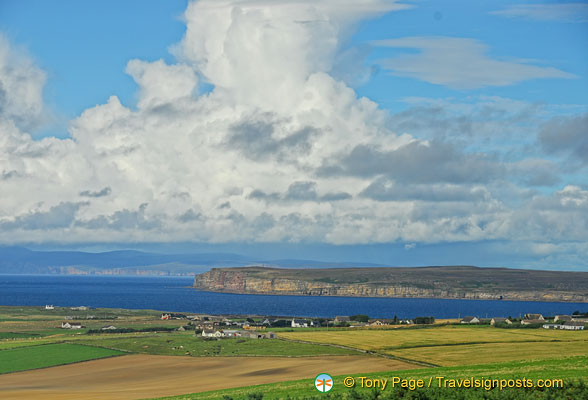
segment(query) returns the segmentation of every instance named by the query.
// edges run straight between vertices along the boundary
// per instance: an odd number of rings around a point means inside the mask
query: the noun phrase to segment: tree
[[[367,323],[369,319],[369,316],[367,315],[360,314],[356,315],[350,316],[350,320],[360,322]]]

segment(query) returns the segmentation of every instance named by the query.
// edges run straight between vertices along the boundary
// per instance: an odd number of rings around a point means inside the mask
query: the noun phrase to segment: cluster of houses
[[[66,322],[62,322],[61,327],[63,329],[71,329],[73,330],[86,328],[80,323],[76,322],[64,321]],[[101,330],[105,331],[118,329],[118,328],[112,325],[106,325],[101,328]]]
[[[218,316],[196,317],[187,316],[187,319],[192,319],[197,331],[202,330],[202,337],[217,338],[242,337],[258,339],[274,339],[276,335],[272,332],[264,332],[267,328],[274,327],[309,328],[325,326],[349,326],[353,327],[368,326],[382,326],[394,324],[413,324],[413,320],[385,319],[372,319],[365,322],[354,321],[350,316],[338,316],[332,320],[303,319],[299,318],[286,319],[272,318],[263,318],[257,323],[249,321],[245,322],[233,321],[225,317]],[[162,318],[168,318],[166,313]]]
[[[86,311],[90,309],[90,307],[86,306],[77,306],[73,307],[70,307],[70,310],[77,311]],[[55,306],[50,304],[46,304],[44,308],[46,310],[55,310]]]
[[[583,330],[586,323],[588,323],[588,318],[584,317],[567,315],[557,315],[553,318],[553,322],[549,323],[542,314],[531,314],[525,314],[519,322],[522,325],[540,325],[546,329],[579,330]],[[466,316],[459,322],[463,324],[471,324],[490,323],[493,327],[497,324],[505,324],[512,325],[513,321],[508,318],[503,318],[497,317],[489,319],[485,319],[472,316]]]
[[[276,337],[275,333],[271,332],[261,332],[253,330],[224,330],[206,329],[201,332],[202,337],[215,338],[228,338],[241,337],[255,339],[275,339]]]

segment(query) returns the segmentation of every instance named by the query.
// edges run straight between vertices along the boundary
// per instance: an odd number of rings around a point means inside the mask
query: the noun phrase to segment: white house
[[[205,337],[210,337],[219,338],[223,336],[223,333],[220,331],[216,330],[208,330],[206,329],[202,331],[202,336]]]
[[[306,328],[308,327],[308,323],[306,320],[298,319],[292,319],[291,323],[291,327],[296,328]]]
[[[82,329],[83,327],[81,323],[69,322],[63,322],[62,321],[61,328],[66,329]]]
[[[118,329],[114,326],[112,325],[107,325],[103,327],[102,326],[101,330],[115,330]]]
[[[52,305],[46,305],[45,308],[45,310],[54,310],[54,306]]]
[[[477,317],[473,316],[465,316],[461,321],[462,324],[476,324],[480,322],[480,321]]]

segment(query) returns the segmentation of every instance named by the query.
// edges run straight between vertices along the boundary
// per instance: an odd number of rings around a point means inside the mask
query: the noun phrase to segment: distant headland
[[[216,268],[195,276],[194,287],[201,290],[234,293],[366,297],[425,298],[472,299],[494,300],[588,302],[588,272],[570,272],[496,268],[483,268],[471,266],[438,266],[434,267],[387,267],[363,268],[294,269],[272,268],[260,267]]]

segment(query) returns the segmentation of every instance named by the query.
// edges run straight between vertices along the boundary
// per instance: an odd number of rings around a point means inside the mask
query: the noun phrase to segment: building
[[[104,331],[109,330],[116,330],[117,328],[115,326],[111,325],[107,325],[103,327],[100,329]]]
[[[219,338],[223,336],[222,332],[221,332],[217,330],[210,330],[206,329],[202,331],[202,336],[204,337]]]
[[[569,330],[584,330],[584,322],[575,321],[571,321],[569,322],[565,322],[564,324],[560,325],[560,329]]]
[[[348,323],[350,322],[350,317],[348,316],[336,316],[334,322],[335,324]]]
[[[465,316],[460,322],[463,324],[476,324],[480,322],[480,321],[477,317],[473,316]]]
[[[523,320],[539,320],[543,321],[545,320],[542,314],[525,314],[523,318]]]
[[[61,327],[63,329],[80,329],[84,328],[81,323],[69,322],[62,322]]]
[[[495,317],[490,320],[490,324],[494,326],[495,325],[498,323],[505,323],[510,325],[512,322],[511,320],[507,318]]]
[[[526,325],[541,324],[545,323],[545,320],[543,319],[524,319],[520,321],[521,325]]]
[[[561,322],[561,321],[565,322],[572,321],[572,316],[568,315],[556,315],[554,319],[554,322]]]
[[[71,310],[78,311],[84,311],[88,310],[88,307],[86,306],[80,306],[76,307],[70,307]]]
[[[54,306],[52,305],[46,305],[45,308],[45,310],[54,310]]]
[[[300,319],[292,319],[291,323],[291,327],[296,328],[307,328],[308,326],[308,321]]]
[[[543,324],[543,326],[541,326],[545,329],[560,329],[561,325],[559,324]]]
[[[588,323],[588,318],[586,317],[575,317],[573,315],[571,321],[577,322]]]

